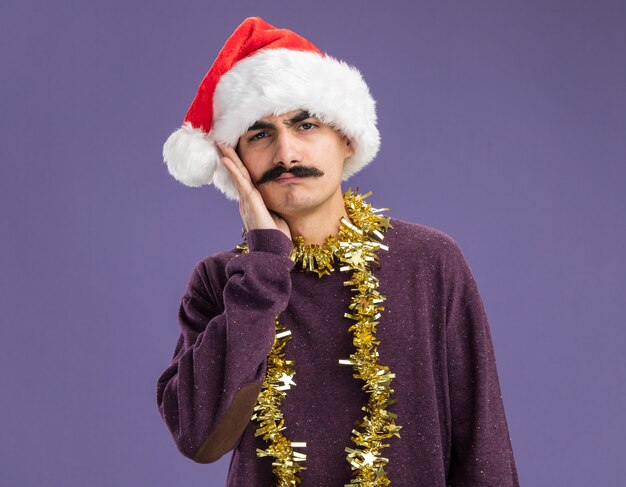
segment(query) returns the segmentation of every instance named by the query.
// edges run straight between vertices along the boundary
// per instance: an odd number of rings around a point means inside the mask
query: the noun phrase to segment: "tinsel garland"
[[[353,335],[354,353],[347,359],[340,359],[338,363],[353,366],[353,376],[364,381],[362,388],[368,395],[368,401],[363,408],[365,415],[352,431],[353,448],[346,447],[346,458],[355,473],[347,487],[368,487],[389,486],[390,482],[384,469],[389,461],[380,452],[390,444],[384,442],[393,436],[400,437],[401,426],[395,424],[396,415],[386,409],[396,401],[391,399],[391,382],[395,376],[388,367],[378,362],[376,326],[384,308],[381,304],[386,298],[378,292],[379,281],[372,273],[369,263],[378,262],[377,249],[389,250],[380,241],[384,238],[381,232],[391,227],[389,218],[376,214],[389,209],[375,209],[363,201],[373,193],[359,194],[349,188],[343,195],[349,219],[341,218],[338,237],[328,237],[324,245],[305,244],[302,235],[293,239],[294,246],[290,258],[301,265],[301,270],[315,272],[320,278],[334,271],[333,263],[338,260],[341,272],[352,271],[350,278],[343,283],[355,293],[344,316],[355,322],[349,328]],[[301,480],[298,474],[307,468],[303,465],[306,455],[293,449],[306,447],[306,443],[289,441],[282,432],[286,428],[280,405],[294,382],[294,361],[284,358],[284,349],[290,338],[290,332],[281,325],[277,317],[275,321],[276,337],[272,350],[268,356],[266,376],[254,410],[253,418],[260,424],[254,436],[262,436],[268,445],[265,450],[257,449],[257,456],[274,456],[273,469],[279,487],[297,486]],[[242,252],[248,252],[247,243],[237,245]]]

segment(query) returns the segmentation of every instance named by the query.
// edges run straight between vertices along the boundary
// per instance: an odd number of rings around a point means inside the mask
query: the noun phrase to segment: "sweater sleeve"
[[[503,404],[488,321],[476,283],[459,247],[454,243],[445,264],[446,292],[447,357],[451,423],[451,456],[447,485],[451,487],[518,487],[519,483]]]
[[[266,360],[275,340],[275,318],[287,307],[291,290],[290,272],[295,264],[288,258],[293,245],[288,237],[277,229],[258,229],[247,232],[248,253],[235,255],[226,265],[225,270],[227,279],[221,299],[219,289],[212,289],[211,259],[200,262],[193,271],[187,289],[180,306],[178,319],[181,331],[171,363],[157,381],[157,402],[159,410],[181,453],[199,463],[209,463],[217,460],[236,445],[250,420],[266,371]]]

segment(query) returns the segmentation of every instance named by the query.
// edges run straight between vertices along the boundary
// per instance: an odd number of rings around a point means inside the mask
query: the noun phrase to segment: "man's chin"
[[[295,215],[307,212],[318,205],[318,188],[313,188],[298,184],[290,185],[275,185],[267,186],[263,197],[266,207],[278,215]]]

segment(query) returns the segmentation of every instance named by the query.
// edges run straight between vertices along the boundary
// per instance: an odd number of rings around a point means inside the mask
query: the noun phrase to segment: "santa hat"
[[[323,53],[311,43],[292,31],[275,28],[258,17],[245,19],[227,41],[202,81],[181,127],[168,137],[163,148],[163,156],[171,175],[187,186],[195,187],[212,183],[230,199],[238,200],[238,192],[227,169],[221,162],[215,142],[228,144],[234,146],[251,125],[265,116],[282,114],[297,109],[304,109],[347,136],[356,151],[344,164],[343,181],[374,159],[381,143],[376,123],[375,103],[364,80],[358,70]]]

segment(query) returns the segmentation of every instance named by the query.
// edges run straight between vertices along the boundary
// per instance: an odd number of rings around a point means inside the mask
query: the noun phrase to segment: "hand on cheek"
[[[261,195],[254,185],[248,171],[234,149],[230,146],[222,144],[218,144],[221,156],[221,161],[230,173],[239,194],[239,205],[241,218],[247,231],[253,229],[277,229],[283,232],[287,237],[291,238],[291,234],[286,221],[267,209]]]

